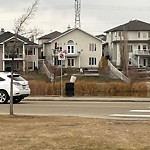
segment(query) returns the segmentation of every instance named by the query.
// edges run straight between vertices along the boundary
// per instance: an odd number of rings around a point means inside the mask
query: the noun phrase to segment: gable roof
[[[37,39],[47,39],[51,40],[57,37],[63,33],[56,31],[55,31],[51,33],[43,36]]]
[[[2,43],[8,40],[9,39],[16,37],[14,36],[16,35],[12,33],[7,31],[8,32],[5,32],[1,34],[0,35],[0,43]],[[29,39],[19,35],[17,35],[17,38],[20,39],[20,40],[25,42],[26,44],[31,45],[37,45],[37,44],[29,40]]]
[[[127,30],[128,31],[150,31],[150,24],[139,20],[133,20],[129,21],[129,22],[122,25],[116,27],[109,30],[105,31],[105,33],[119,31]]]
[[[102,42],[102,40],[84,31],[78,28],[75,28],[67,30],[66,31],[62,33],[57,31],[54,32],[46,35],[38,39],[48,39],[48,41],[44,43],[48,43],[53,41],[66,35],[67,34],[68,34],[76,30],[78,30],[84,33],[89,35],[90,36],[91,36],[96,39]],[[57,35],[59,36],[56,36]]]

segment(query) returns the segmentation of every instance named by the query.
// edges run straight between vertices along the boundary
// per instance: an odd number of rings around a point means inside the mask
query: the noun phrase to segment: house
[[[62,63],[63,68],[70,68],[81,69],[79,68],[86,69],[97,69],[98,65],[99,62],[102,55],[102,40],[78,28],[72,28],[74,29],[69,29],[63,33],[56,31],[46,35],[39,38],[39,42],[41,54],[49,64],[59,67],[61,66],[61,61]],[[59,58],[61,57],[59,56],[63,56],[63,60]]]
[[[106,35],[105,52],[108,53],[111,60],[114,65],[119,66],[120,64],[120,57],[121,43],[124,41],[128,42],[127,43],[127,49],[129,56],[129,65],[132,66],[142,67],[146,67],[150,66],[150,24],[139,20],[132,20],[127,23],[123,24],[113,28],[106,31],[105,30]]]
[[[26,69],[30,70],[34,70],[37,66],[38,69],[38,45],[33,42],[32,42],[28,39],[22,36],[18,35],[15,38],[15,34],[14,34],[10,32],[6,32],[4,31],[0,33],[0,54],[1,52],[0,59],[0,71],[10,71],[12,66],[12,57],[14,57],[14,70],[19,71],[25,71]],[[15,41],[16,41],[16,49],[14,49],[13,50]]]

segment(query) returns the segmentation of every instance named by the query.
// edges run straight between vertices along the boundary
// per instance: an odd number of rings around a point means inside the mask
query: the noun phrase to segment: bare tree
[[[128,39],[127,32],[124,28],[124,32],[123,30],[122,35],[120,35],[120,68],[127,77],[128,75],[128,67],[129,59],[128,44]]]
[[[13,81],[14,65],[14,53],[16,48],[17,40],[18,35],[24,31],[25,27],[28,23],[28,22],[34,15],[37,9],[37,7],[39,2],[38,0],[34,0],[36,1],[31,5],[32,6],[28,8],[22,16],[15,20],[14,26],[15,24],[14,30],[15,34],[14,39],[14,43],[12,49],[12,63],[11,74],[11,78],[10,93],[10,115],[13,115]]]

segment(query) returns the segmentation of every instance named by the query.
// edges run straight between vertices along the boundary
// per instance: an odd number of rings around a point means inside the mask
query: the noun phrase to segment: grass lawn
[[[108,82],[112,81],[119,82],[121,81],[118,79],[113,79],[109,77],[105,76],[86,76],[78,75],[77,78],[77,80],[81,80],[90,81],[101,83],[99,82]],[[32,80],[43,81],[50,82],[50,78],[49,80],[47,76],[46,75],[46,74],[34,72],[30,72],[27,74],[22,74],[23,77],[28,80]],[[69,76],[65,76],[63,77],[63,81],[67,82],[71,81],[70,80],[71,75],[67,75]],[[56,81],[60,81],[61,80],[59,76],[56,80]]]
[[[6,150],[10,149],[15,150],[150,150],[150,141],[149,143],[150,135],[150,122],[146,121],[118,121],[114,120],[92,119],[76,117],[63,117],[55,116],[45,117],[39,116],[41,117],[35,116],[8,116],[0,115],[0,138],[1,136],[0,145],[0,150]]]

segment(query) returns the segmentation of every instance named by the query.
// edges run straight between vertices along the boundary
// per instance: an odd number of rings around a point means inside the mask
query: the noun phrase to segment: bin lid
[[[74,75],[72,77],[71,75],[70,82],[73,83],[75,82],[77,77],[76,78]]]

